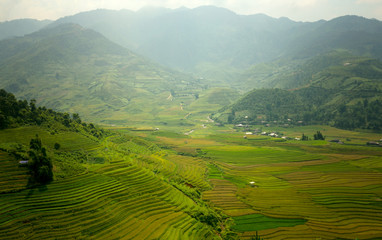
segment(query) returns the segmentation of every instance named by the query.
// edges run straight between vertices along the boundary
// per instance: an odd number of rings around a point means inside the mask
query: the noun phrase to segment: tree
[[[256,235],[252,237],[251,236],[251,240],[263,240],[263,238],[262,238],[258,235],[258,231],[256,231]]]
[[[7,128],[8,124],[7,125],[7,120],[6,116],[2,114],[1,109],[0,111],[0,129],[4,129]]]
[[[317,131],[316,135],[315,133],[314,136],[314,140],[325,140],[325,138],[320,131]]]
[[[60,148],[60,144],[59,143],[55,143],[54,145],[54,149],[57,150]]]
[[[81,124],[81,120],[79,114],[77,113],[73,113],[72,117],[74,121],[80,124]]]
[[[53,166],[50,158],[46,155],[46,150],[42,145],[41,139],[36,134],[36,138],[30,140],[30,149],[28,152],[29,160],[28,167],[31,172],[33,180],[36,182],[44,184],[50,182],[53,178],[53,171],[52,173]]]
[[[308,136],[307,136],[303,134],[302,135],[301,140],[304,141],[308,141],[309,140]]]

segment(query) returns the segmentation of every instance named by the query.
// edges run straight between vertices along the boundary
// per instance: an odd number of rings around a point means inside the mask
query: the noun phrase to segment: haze
[[[0,21],[5,21],[23,18],[30,18],[42,20],[45,19],[55,20],[61,17],[75,14],[80,12],[98,9],[111,9],[116,10],[123,9],[138,10],[144,7],[150,6],[170,8],[175,8],[184,7],[193,8],[204,5],[212,5],[229,9],[239,14],[249,15],[250,14],[263,13],[273,17],[287,17],[296,21],[316,21],[322,19],[329,20],[336,17],[346,15],[357,15],[381,20],[382,12],[382,0],[281,0],[198,0],[191,1],[183,0],[132,0],[130,1],[116,0],[37,0],[33,1],[27,0],[0,0]]]

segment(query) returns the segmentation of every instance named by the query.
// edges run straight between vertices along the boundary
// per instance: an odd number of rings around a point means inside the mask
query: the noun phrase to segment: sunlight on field
[[[208,138],[225,144],[221,145],[206,145],[201,148],[206,158],[214,164],[209,167],[209,176],[213,189],[204,193],[203,198],[209,201],[229,215],[234,217],[235,223],[234,228],[242,232],[242,237],[253,236],[256,229],[265,239],[299,239],[303,236],[314,236],[327,239],[381,236],[382,232],[376,229],[381,229],[382,225],[378,213],[382,213],[382,209],[379,203],[382,195],[382,181],[380,157],[375,155],[382,154],[381,149],[367,147],[363,145],[341,145],[329,143],[325,141],[311,141],[303,142],[299,141],[273,142],[268,138],[259,138],[256,143],[243,140],[241,136],[235,134],[230,138],[226,135],[217,134]],[[351,137],[357,141],[366,141],[378,135],[338,130],[328,127],[332,137],[340,136]],[[260,216],[271,219],[255,225],[248,224]],[[307,132],[307,128],[298,129],[296,136],[303,132]],[[245,220],[250,216],[254,216],[253,220]],[[312,133],[317,129],[312,127]],[[254,213],[263,215],[249,215]]]
[[[246,239],[258,233],[266,239],[299,239],[309,236],[325,239],[356,238],[362,239],[382,236],[381,206],[382,192],[382,148],[367,146],[363,144],[339,144],[326,141],[282,141],[266,136],[249,136],[246,140],[241,132],[236,132],[228,127],[220,128],[201,126],[189,135],[183,134],[191,128],[178,126],[175,131],[158,130],[144,126],[137,128],[110,127],[119,134],[107,136],[100,142],[77,133],[61,132],[54,135],[42,128],[29,127],[0,131],[1,144],[20,142],[27,145],[30,139],[38,134],[51,151],[55,142],[60,142],[63,149],[69,149],[75,153],[85,154],[87,159],[81,168],[69,175],[59,175],[67,165],[57,162],[57,176],[61,177],[44,189],[22,191],[14,195],[2,195],[0,200],[4,205],[0,212],[3,223],[0,229],[0,237],[9,234],[17,239],[33,229],[36,237],[49,238],[50,234],[63,234],[62,230],[65,222],[67,236],[100,238],[113,236],[117,238],[170,239],[176,236],[186,239],[212,239],[213,235],[210,228],[196,220],[190,214],[201,209],[189,196],[200,196],[204,203],[232,218],[231,229],[237,232],[241,238]],[[0,160],[8,170],[1,172],[0,177],[6,192],[24,189],[28,176],[3,152]],[[11,186],[8,171],[17,174]],[[81,223],[73,223],[78,216],[84,218]],[[331,128],[333,135],[344,133]],[[18,206],[31,206],[24,210]],[[364,135],[360,134],[364,140],[370,140]],[[358,134],[350,132],[347,136]]]

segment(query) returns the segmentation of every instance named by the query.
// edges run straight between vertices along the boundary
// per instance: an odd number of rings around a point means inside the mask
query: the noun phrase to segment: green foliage
[[[18,143],[12,142],[8,142],[10,143],[1,143],[0,146],[0,150],[5,151],[7,152],[18,160],[26,160],[28,159],[28,155],[27,153],[28,149],[25,145]]]
[[[222,222],[222,217],[216,213],[216,212],[209,208],[201,208],[200,210],[196,211],[190,213],[192,217],[196,219],[201,222],[205,223],[211,226],[215,229],[220,229],[218,224]]]
[[[52,158],[55,169],[54,174],[54,178],[58,180],[65,179],[78,175],[85,172],[87,168],[83,165],[88,162],[88,158],[89,153],[84,151],[71,151],[65,150],[67,151],[57,151],[53,153],[55,154],[51,156]]]
[[[352,56],[340,51],[316,57],[302,66],[299,72],[310,75],[303,77],[304,81],[298,79],[297,74],[292,74],[295,79],[292,90],[272,89],[256,89],[248,93],[234,104],[223,108],[213,115],[214,119],[221,122],[240,123],[245,124],[248,120],[249,124],[273,124],[290,126],[290,125],[313,124],[328,124],[345,129],[354,129],[358,128],[378,131],[382,129],[382,84],[380,80],[382,76],[382,62],[378,60]],[[279,80],[283,83],[283,78],[279,75]],[[281,74],[286,74],[280,70]]]
[[[309,139],[309,137],[304,134],[302,134],[301,140],[304,141],[308,141]]]
[[[31,172],[33,180],[38,183],[45,184],[53,180],[53,166],[50,158],[47,155],[46,150],[47,149],[42,146],[41,140],[36,134],[36,138],[30,140],[30,149],[28,152],[29,158],[28,167]]]
[[[62,130],[87,133],[99,139],[104,137],[105,133],[103,129],[97,127],[91,123],[88,125],[82,122],[78,114],[74,113],[72,119],[68,113],[63,113],[54,111],[45,107],[36,107],[36,101],[32,99],[29,103],[25,100],[17,100],[13,94],[9,93],[2,89],[0,89],[0,129],[12,128],[27,125],[43,125],[49,128],[53,135],[58,130]]]
[[[325,140],[325,138],[320,131],[317,131],[316,135],[315,133],[314,136],[314,140]]]
[[[61,146],[59,143],[55,143],[54,145],[54,149],[57,150],[59,150]]]

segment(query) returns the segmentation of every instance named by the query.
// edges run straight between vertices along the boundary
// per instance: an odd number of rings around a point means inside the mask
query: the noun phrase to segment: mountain
[[[241,84],[241,88],[275,88],[290,89],[299,88],[315,81],[319,73],[332,67],[341,67],[347,63],[348,67],[351,62],[356,62],[362,59],[370,59],[366,57],[361,57],[353,55],[350,51],[338,49],[330,52],[319,54],[314,57],[304,60],[289,62],[285,60],[278,60],[271,62],[256,65],[241,75],[237,84]]]
[[[156,118],[161,118],[157,115],[163,110],[170,108],[174,105],[179,106],[179,102],[167,100],[168,95],[183,94],[191,94],[198,89],[199,85],[197,81],[190,77],[161,67],[110,41],[100,34],[94,31],[75,24],[64,24],[53,27],[49,27],[29,35],[22,37],[0,41],[0,52],[0,87],[12,92],[18,97],[29,99],[36,99],[38,105],[42,105],[62,111],[77,112],[86,119],[110,123],[114,121],[125,124],[129,121],[146,121]]]
[[[219,110],[212,118],[222,122],[240,123],[249,121],[257,124],[274,122],[278,124],[294,124],[301,121],[305,124],[330,124],[342,128],[350,129],[361,128],[378,130],[382,129],[382,64],[380,60],[363,57],[358,57],[342,51],[337,51],[318,56],[303,64],[287,74],[285,72],[275,74],[272,85],[279,84],[286,88],[295,87],[289,90],[277,89],[256,89],[251,91],[236,102]],[[265,81],[268,85],[270,81]]]
[[[350,51],[355,55],[367,56],[382,59],[382,41],[380,40],[382,36],[382,22],[375,19],[369,19],[358,16],[342,16],[320,24],[309,24],[311,25],[309,29],[305,29],[296,34],[292,42],[288,44],[283,55],[286,56],[291,55],[296,58],[306,58],[327,52],[336,49],[345,49]]]
[[[325,89],[335,86],[349,87],[336,80],[350,81],[352,90],[372,89],[372,93],[379,94],[379,86],[372,75],[361,75],[365,72],[378,75],[378,61],[382,56],[382,22],[355,16],[344,16],[329,21],[305,22],[295,22],[286,18],[275,19],[262,14],[243,16],[222,8],[206,6],[193,9],[182,8],[173,10],[162,8],[146,8],[136,12],[125,10],[118,11],[100,10],[81,13],[60,19],[38,32],[19,38],[0,41],[0,86],[23,98],[36,98],[37,102],[61,111],[78,112],[86,119],[113,124],[121,124],[144,121],[151,126],[154,122],[184,124],[180,119],[198,110],[194,106],[202,106],[204,110],[210,108],[208,94],[219,96],[218,91],[201,93],[210,87],[235,88],[246,93],[254,88],[277,88],[295,90],[316,88]],[[159,66],[147,59],[188,72],[192,72],[196,78]],[[238,95],[223,91],[230,103]],[[141,57],[123,47],[131,49],[146,57]],[[363,97],[356,100],[347,97],[346,101],[363,101]],[[212,111],[222,106],[220,101]],[[337,92],[326,99],[333,99]]]
[[[284,59],[288,62],[304,60],[313,56],[331,51],[339,48],[349,50],[352,54],[382,59],[382,22],[357,16],[344,16],[327,21],[307,22],[295,22],[287,18],[276,19],[262,14],[250,15],[239,15],[226,9],[208,6],[191,9],[184,8],[172,10],[159,8],[144,9],[136,12],[124,10],[119,11],[99,10],[81,13],[60,19],[54,23],[73,22],[98,31],[113,41],[166,66],[181,70],[195,73],[207,80],[230,83],[237,76],[239,72],[254,65],[264,63],[278,59]]]
[[[183,70],[192,71],[198,68],[203,68],[205,63],[223,64],[224,66],[231,65],[235,67],[247,67],[257,62],[270,60],[277,56],[280,51],[280,47],[284,45],[280,40],[282,35],[287,35],[287,30],[303,23],[296,23],[286,18],[276,19],[261,14],[250,16],[240,16],[226,9],[208,6],[191,9],[184,8],[173,10],[160,9],[156,11],[146,9],[136,12],[124,10],[119,11],[99,10],[82,13],[60,19],[54,24],[66,22],[74,22],[100,32],[110,39],[143,55],[168,66]]]
[[[49,20],[38,21],[40,20],[28,19],[19,19],[17,20],[8,21],[4,22],[0,22],[0,40],[1,40],[14,37],[23,36],[39,30],[44,27],[53,22]]]

